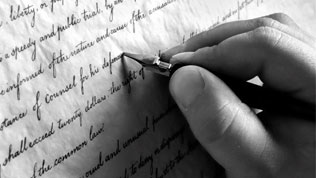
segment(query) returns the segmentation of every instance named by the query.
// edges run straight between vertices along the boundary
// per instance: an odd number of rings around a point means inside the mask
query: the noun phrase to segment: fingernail
[[[195,101],[202,93],[205,85],[203,78],[198,68],[191,66],[187,66],[189,67],[184,67],[175,72],[170,82],[170,91],[177,103],[181,109],[187,110]]]
[[[163,61],[170,61],[170,58],[174,55],[178,53],[180,53],[184,50],[184,46],[183,45],[180,45],[176,46],[167,50],[163,52],[162,52],[161,56],[160,56]]]
[[[194,52],[182,52],[184,53],[179,53],[171,57],[173,58],[170,59],[170,63],[175,64],[175,63],[179,63],[187,61],[190,59],[193,53]]]

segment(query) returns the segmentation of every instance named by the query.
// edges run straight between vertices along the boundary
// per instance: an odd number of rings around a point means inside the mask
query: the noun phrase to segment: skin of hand
[[[286,15],[281,13],[249,20],[230,22],[201,33],[191,38],[183,44],[168,50],[162,54],[162,59],[174,63],[184,63],[189,65],[176,70],[171,79],[169,87],[171,94],[187,120],[195,136],[206,150],[225,170],[226,178],[265,178],[269,177],[288,178],[302,178],[315,177],[315,122],[303,120],[298,116],[294,116],[275,113],[263,112],[256,114],[232,92],[226,84],[212,72],[233,76],[246,81],[256,76],[260,78],[264,86],[286,93],[293,97],[310,103],[315,104],[316,58],[316,40],[299,28],[293,20]]]

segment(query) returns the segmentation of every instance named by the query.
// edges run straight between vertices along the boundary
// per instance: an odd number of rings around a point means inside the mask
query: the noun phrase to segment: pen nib
[[[133,59],[141,64],[145,69],[153,71],[153,72],[167,76],[169,76],[172,65],[168,63],[159,60],[161,59],[158,56],[142,54],[136,54],[124,52],[122,55],[130,58]]]
[[[151,55],[141,54],[136,54],[125,52],[121,55],[124,56],[128,57],[132,59],[133,59],[138,62],[144,66],[156,65],[155,64],[155,63],[158,59],[159,61],[159,57]]]

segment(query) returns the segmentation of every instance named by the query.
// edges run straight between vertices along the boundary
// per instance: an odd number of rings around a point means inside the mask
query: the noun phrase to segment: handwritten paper
[[[24,1],[6,0],[0,2],[0,137],[0,178],[77,178],[100,177],[127,178],[202,177],[214,177],[216,171],[214,162],[193,137],[182,115],[172,101],[168,92],[168,79],[145,70],[135,62],[121,57],[121,52],[149,53],[159,55],[160,51],[181,43],[190,37],[204,30],[210,29],[223,22],[260,16],[269,13],[285,10],[293,13],[295,19],[301,19],[306,16],[311,18],[306,20],[305,26],[316,16],[310,1],[272,1],[252,0],[238,1],[234,0],[216,1],[202,0],[198,1],[180,0],[99,0],[86,1],[78,0],[67,1],[61,0]],[[297,13],[300,8],[296,6],[299,2],[304,4],[306,11]],[[316,28],[315,23],[307,31],[311,31]]]

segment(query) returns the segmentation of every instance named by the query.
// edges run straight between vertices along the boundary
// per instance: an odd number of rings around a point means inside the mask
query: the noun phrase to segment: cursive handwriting
[[[16,92],[17,100],[20,100],[20,92],[21,94],[20,87],[23,85],[35,79],[44,73],[44,69],[42,68],[42,64],[41,64],[38,70],[26,77],[22,78],[20,73],[18,73],[16,78],[16,82],[10,85],[5,89],[0,90],[0,95],[5,95],[9,93],[15,89],[16,89]]]
[[[16,7],[15,8],[12,4],[10,7],[10,19],[11,21],[15,21],[19,19],[24,17],[31,16],[32,18],[31,23],[31,27],[35,27],[36,10],[33,5],[28,5],[24,8],[20,8],[22,7],[19,5]]]
[[[77,87],[77,84],[75,74],[73,77],[72,83],[68,84],[63,88],[58,91],[53,93],[54,94],[49,94],[49,93],[45,95],[45,101],[48,105],[49,104],[56,99],[67,93],[71,90],[72,90]]]
[[[16,123],[20,121],[27,116],[28,112],[27,114],[27,108],[25,111],[18,114],[14,116],[10,119],[6,118],[2,121],[0,127],[0,131],[2,131],[6,128],[11,126]]]
[[[50,137],[55,134],[54,126],[52,122],[51,126],[50,130],[49,130],[41,136],[38,137],[31,141],[30,140],[29,142],[27,137],[24,137],[20,142],[20,148],[17,150],[13,150],[12,146],[14,145],[10,144],[8,149],[8,153],[5,159],[2,164],[4,166],[5,166],[13,160],[20,156],[31,149],[38,144],[39,144],[44,141]]]
[[[82,121],[83,115],[80,109],[77,109],[73,114],[71,117],[71,118],[65,120],[65,121],[62,119],[60,119],[57,121],[58,125],[58,129],[63,129],[67,126],[68,126],[77,120],[79,120],[79,126],[82,127]]]

